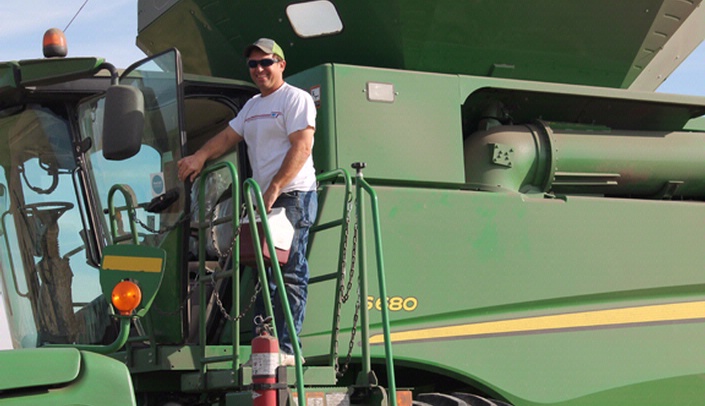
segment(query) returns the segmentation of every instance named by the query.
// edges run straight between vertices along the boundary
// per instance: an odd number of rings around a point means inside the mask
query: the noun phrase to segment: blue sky
[[[126,67],[145,56],[135,45],[137,30],[137,0],[93,0],[87,2],[80,13],[66,30],[69,56],[96,56],[103,57],[117,67]],[[64,30],[79,9],[86,0],[31,0],[19,1],[3,0],[0,4],[0,16],[4,17],[0,29],[0,61],[42,58],[41,44],[44,30],[54,27]],[[700,96],[705,96],[705,43],[685,60],[657,91]],[[7,331],[0,299],[0,349],[9,347]]]
[[[705,41],[681,64],[657,90],[659,92],[682,94],[701,96],[705,96],[705,78],[703,74],[705,73]]]
[[[94,56],[103,57],[118,67],[126,67],[133,62],[146,56],[134,45],[137,32],[137,0],[90,0],[65,32],[67,39],[69,56]],[[31,0],[19,1],[3,0],[0,4],[0,16],[4,17],[0,30],[0,60],[16,60],[42,57],[42,37],[47,28],[58,28],[64,30],[79,9],[86,0]]]

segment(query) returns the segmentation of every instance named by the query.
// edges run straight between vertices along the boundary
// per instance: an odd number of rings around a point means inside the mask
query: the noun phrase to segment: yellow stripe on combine
[[[391,333],[391,341],[395,343],[409,341],[447,339],[465,337],[506,334],[516,334],[543,331],[550,331],[585,328],[595,328],[611,326],[682,321],[705,319],[705,301],[692,302],[645,306],[564,314],[495,321],[422,329]],[[381,344],[384,339],[382,335],[375,335],[370,338],[370,344]]]
[[[146,257],[120,256],[109,255],[104,257],[102,268],[106,270],[128,271],[141,272],[161,272],[162,268],[162,258]]]

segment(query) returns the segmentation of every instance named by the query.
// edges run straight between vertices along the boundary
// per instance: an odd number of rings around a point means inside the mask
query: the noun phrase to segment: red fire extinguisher
[[[276,374],[279,363],[279,348],[278,341],[268,332],[266,327],[258,326],[259,335],[251,340],[251,347],[253,394],[253,406],[277,406],[278,393],[277,390],[277,378]]]

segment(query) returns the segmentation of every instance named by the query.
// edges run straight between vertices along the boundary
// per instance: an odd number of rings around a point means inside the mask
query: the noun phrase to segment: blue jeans
[[[273,207],[284,207],[288,218],[295,230],[288,260],[281,268],[288,301],[290,306],[297,335],[301,332],[304,317],[308,291],[309,271],[308,262],[306,257],[309,233],[309,229],[316,219],[318,204],[317,192],[315,190],[306,192],[296,191],[284,193],[275,201]],[[276,327],[280,349],[289,354],[293,354],[294,352],[281,303],[270,268],[267,271]],[[255,315],[265,315],[265,308],[260,296],[257,301],[255,307]]]

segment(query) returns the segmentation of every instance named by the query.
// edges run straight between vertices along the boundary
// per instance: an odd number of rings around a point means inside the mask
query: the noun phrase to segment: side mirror
[[[114,85],[109,87],[106,93],[105,109],[102,140],[104,157],[109,160],[124,160],[136,155],[140,150],[144,127],[144,97],[141,91],[133,86],[121,85]]]

